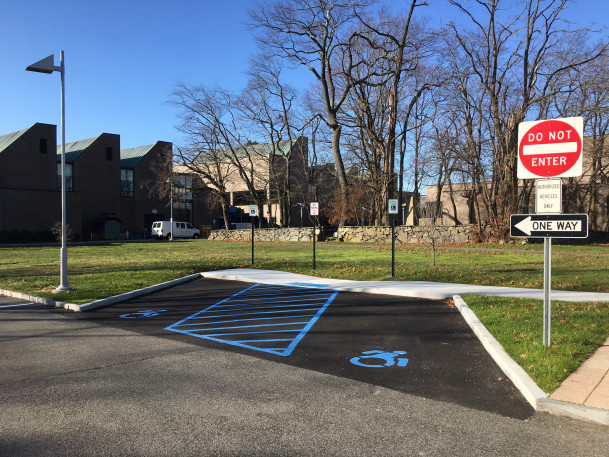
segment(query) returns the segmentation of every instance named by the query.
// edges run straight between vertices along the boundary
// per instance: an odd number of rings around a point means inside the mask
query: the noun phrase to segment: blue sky
[[[254,5],[252,0],[4,0],[1,9],[3,18],[0,30],[0,134],[12,132],[39,122],[60,125],[60,76],[26,72],[25,67],[51,54],[55,54],[55,61],[58,66],[60,50],[65,50],[66,74],[66,142],[97,136],[103,132],[121,134],[121,148],[151,144],[158,140],[180,143],[180,135],[173,126],[177,123],[175,108],[166,103],[177,83],[215,85],[237,91],[245,85],[249,58],[256,54],[256,45],[244,23],[247,19],[247,7]],[[609,0],[571,0],[574,4],[570,10],[574,21],[588,24],[592,21],[601,21],[600,26],[609,25]],[[445,22],[450,19],[445,0],[428,0],[430,7],[425,8],[425,15],[436,14]],[[291,82],[298,87],[305,87],[309,81],[307,74]],[[394,7],[409,1],[392,1]]]

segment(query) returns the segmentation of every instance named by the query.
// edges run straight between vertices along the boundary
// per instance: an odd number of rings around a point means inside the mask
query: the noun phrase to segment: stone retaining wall
[[[439,243],[466,243],[473,242],[473,238],[470,234],[471,226],[427,226],[423,227],[395,226],[396,244],[426,244],[432,242],[432,237]],[[391,227],[364,226],[364,227],[354,226],[352,227],[340,227],[337,231],[337,237],[339,241],[351,243],[391,243]],[[312,228],[293,228],[255,229],[255,241],[312,242]],[[213,230],[209,236],[209,240],[236,241],[251,241],[251,230]],[[321,240],[319,229],[317,240]]]
[[[473,242],[473,238],[470,233],[472,226],[396,226],[395,231],[396,243],[401,244],[427,244],[432,242],[432,238],[438,243],[468,243]],[[346,242],[369,243],[391,243],[391,227],[384,227],[368,226],[366,227],[343,227],[338,229],[338,240]]]
[[[255,241],[312,242],[312,234],[313,230],[310,226],[309,228],[299,228],[255,229]],[[251,241],[251,229],[239,229],[230,231],[222,230],[215,230],[211,232],[208,238],[210,240],[233,241]],[[317,240],[320,240],[320,230],[317,228]]]

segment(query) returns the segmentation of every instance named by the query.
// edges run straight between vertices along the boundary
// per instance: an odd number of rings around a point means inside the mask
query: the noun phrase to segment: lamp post
[[[60,53],[60,67],[54,66],[54,54],[47,57],[27,67],[25,71],[30,71],[50,74],[57,70],[61,75],[61,165],[61,205],[62,211],[61,234],[60,267],[60,284],[54,291],[59,292],[73,290],[68,284],[67,277],[67,254],[66,231],[66,196],[65,173],[65,75],[64,52],[63,49]]]
[[[174,230],[173,223],[173,184],[174,186],[173,180],[173,176],[166,180],[170,185],[170,223],[171,229],[169,241],[173,241],[173,228]]]

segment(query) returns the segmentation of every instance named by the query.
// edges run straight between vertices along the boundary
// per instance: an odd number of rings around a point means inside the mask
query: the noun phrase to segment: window
[[[121,169],[121,197],[134,197],[134,190],[133,173],[133,169]]]
[[[42,154],[47,154],[47,142],[46,138],[40,138],[39,147],[39,152]]]
[[[65,163],[65,179],[66,191],[73,191],[73,164],[69,163]],[[57,188],[61,190],[61,163],[57,163]]]
[[[192,183],[192,177],[187,175],[174,175],[173,180],[174,183],[173,188],[173,202],[174,220],[179,220],[192,222],[192,208],[193,204]]]
[[[111,147],[106,147],[106,158],[108,161],[112,161],[114,159],[112,158],[113,152],[113,148]]]

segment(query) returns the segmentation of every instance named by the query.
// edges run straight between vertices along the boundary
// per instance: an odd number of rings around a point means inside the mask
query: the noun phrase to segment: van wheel
[[[199,234],[194,234],[193,237],[193,239],[199,239]]]
[[[172,238],[172,234],[170,233],[166,236],[166,240],[170,240]]]

